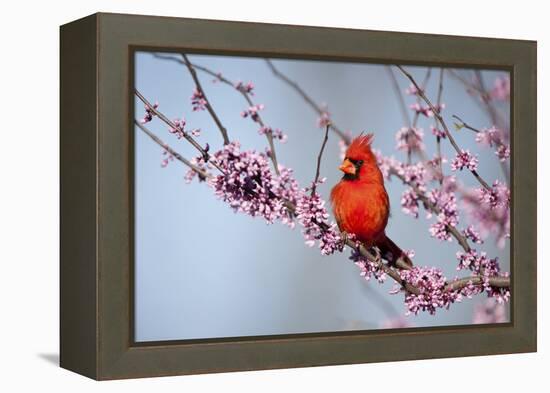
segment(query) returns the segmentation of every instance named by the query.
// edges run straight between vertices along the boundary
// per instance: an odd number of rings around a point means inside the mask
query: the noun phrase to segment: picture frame
[[[60,366],[97,380],[390,361],[528,352],[536,351],[537,327],[536,300],[536,183],[536,41],[481,38],[205,20],[165,17],[98,13],[62,26],[60,30],[60,126],[61,228],[60,243]],[[511,183],[512,197],[511,277],[512,281],[511,322],[493,325],[416,328],[186,340],[137,343],[134,338],[133,194],[133,55],[136,50],[161,50],[165,52],[267,56],[274,58],[330,60],[387,64],[434,65],[507,70],[511,76]]]

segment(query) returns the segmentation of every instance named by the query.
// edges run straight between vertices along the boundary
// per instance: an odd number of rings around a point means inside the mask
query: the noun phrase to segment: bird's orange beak
[[[348,159],[346,158],[343,162],[339,169],[346,174],[353,175],[357,174],[356,173],[356,168],[354,164]]]

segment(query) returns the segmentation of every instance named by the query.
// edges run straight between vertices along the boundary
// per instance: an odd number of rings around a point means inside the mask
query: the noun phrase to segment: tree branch
[[[457,154],[461,154],[461,150],[456,142],[454,138],[451,134],[443,118],[440,113],[439,109],[434,106],[424,92],[422,91],[412,75],[405,70],[402,66],[396,65],[407,78],[411,81],[418,91],[419,96],[423,99],[430,108],[434,115],[443,127],[446,135]],[[469,170],[472,174],[481,185],[487,190],[491,190],[491,188],[485,180],[478,174],[476,170]]]
[[[328,134],[330,126],[330,124],[327,124],[326,126],[324,138],[317,159],[316,174],[313,183],[311,191],[311,196],[315,195],[316,191],[316,187],[319,180],[320,172],[320,168],[324,149],[328,140]]]
[[[229,144],[230,142],[226,128],[222,124],[217,115],[213,109],[207,97],[197,76],[196,72],[186,56],[183,52],[181,55],[182,56],[195,84],[196,88],[201,94],[205,101],[205,106],[214,121],[219,129],[222,135],[223,139],[225,145]]]
[[[210,161],[210,156],[207,151],[190,135],[185,130],[181,130],[184,138],[194,147],[200,152],[205,162],[210,162],[214,166],[221,172],[225,174],[224,170],[214,161]],[[162,113],[155,108],[136,88],[134,91],[136,96],[143,102],[146,107],[160,119],[173,129],[179,129],[176,125]]]
[[[213,177],[211,174],[194,164],[185,158],[166,144],[157,136],[137,120],[134,120],[134,124],[139,128],[155,142],[161,146],[161,147],[175,158],[194,171],[198,174],[200,178],[205,179],[209,179]]]

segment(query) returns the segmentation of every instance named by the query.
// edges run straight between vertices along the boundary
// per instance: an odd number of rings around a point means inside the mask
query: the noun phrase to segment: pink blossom
[[[266,126],[262,126],[257,132],[261,135],[270,134],[272,135],[274,139],[278,140],[282,143],[284,143],[287,141],[288,137],[287,135],[283,133],[280,129],[273,129],[272,127]]]
[[[368,282],[371,278],[375,278],[378,282],[382,283],[386,280],[387,276],[383,268],[382,261],[379,259],[372,261],[366,258],[357,250],[353,249],[349,259],[353,261],[356,266],[360,269],[360,276],[364,277]]]
[[[471,240],[473,242],[478,244],[482,244],[483,242],[481,236],[477,230],[476,231],[473,225],[469,225],[463,232],[463,234],[466,238]]]
[[[145,114],[141,121],[142,124],[148,123],[148,122],[152,121],[153,116],[157,116],[156,115],[151,108],[147,105],[145,105]],[[155,103],[153,106],[154,109],[157,109],[159,107],[159,103],[157,102],[155,102]]]
[[[259,111],[264,109],[264,105],[262,104],[257,104],[251,106],[245,110],[241,112],[241,116],[244,118],[250,117],[254,122],[259,122]]]
[[[446,138],[446,135],[445,131],[438,128],[434,126],[431,126],[431,130],[433,135],[440,138]]]
[[[509,101],[510,97],[510,81],[509,77],[497,77],[495,80],[493,89],[490,92],[490,97],[496,100],[501,101]]]
[[[477,156],[473,155],[467,150],[461,150],[461,152],[457,154],[451,163],[451,168],[453,171],[462,170],[466,168],[471,171],[477,170],[478,160]]]
[[[495,153],[498,157],[501,162],[503,162],[510,158],[511,150],[510,152],[510,147],[511,146],[502,144],[497,149]]]
[[[482,146],[489,147],[497,146],[503,143],[504,135],[503,131],[494,126],[490,128],[485,128],[476,134],[476,139],[475,137],[476,142]]]
[[[324,128],[331,123],[330,114],[327,110],[323,110],[320,115],[320,116],[317,121],[317,126],[320,128]]]
[[[407,89],[405,89],[405,93],[408,95],[418,95],[419,93],[420,92],[424,92],[424,90],[420,89],[418,89],[415,85],[411,83]]]
[[[192,110],[195,111],[201,111],[206,109],[207,102],[203,94],[199,89],[195,89],[191,97]]]
[[[174,159],[173,155],[166,149],[164,149],[162,154],[163,156],[162,160],[161,161],[161,167],[163,168],[167,167],[169,163],[173,161]]]
[[[247,94],[254,95],[253,90],[255,86],[254,85],[252,82],[244,83],[242,81],[238,81],[235,85],[235,88],[239,91]]]
[[[400,200],[402,211],[406,214],[413,216],[414,218],[418,218],[419,214],[419,197],[413,189],[409,187],[403,192]]]
[[[424,106],[418,103],[414,103],[409,106],[411,110],[412,110],[418,114],[422,114],[426,117],[434,117],[434,113],[430,106]],[[434,109],[439,113],[445,108],[445,104],[441,104],[437,105],[438,104],[434,105]]]
[[[455,192],[447,191],[443,187],[440,189],[435,189],[428,192],[427,196],[431,203],[438,208],[439,211],[436,222],[431,225],[429,229],[431,236],[441,240],[452,241],[452,236],[449,227],[456,227],[459,221],[459,217],[456,197],[454,193]]]
[[[416,266],[410,270],[404,270],[400,271],[400,275],[403,280],[419,289],[420,293],[418,294],[407,292],[405,296],[405,303],[407,307],[407,314],[417,314],[421,311],[426,311],[433,315],[438,308],[449,308],[450,304],[461,301],[462,297],[461,293],[457,291],[448,291],[444,289],[447,281],[441,270],[434,267],[422,267]]]
[[[395,138],[397,143],[396,148],[399,150],[405,151],[408,154],[415,151],[424,150],[423,138],[424,134],[422,128],[416,128],[402,127],[396,134]]]
[[[228,203],[235,212],[241,212],[254,217],[259,216],[264,218],[267,223],[272,223],[278,219],[291,227],[291,215],[280,195],[284,192],[292,191],[292,195],[287,195],[291,201],[298,197],[294,194],[298,188],[295,180],[290,176],[291,172],[285,171],[285,175],[278,178],[271,173],[268,158],[264,153],[259,153],[253,150],[247,151],[241,151],[239,142],[232,142],[213,154],[213,159],[224,170],[225,174],[214,177],[210,182],[218,198]]]
[[[498,247],[503,247],[506,239],[510,238],[510,191],[506,185],[496,180],[491,189],[479,188],[473,190],[466,194],[463,199],[466,212],[471,222],[475,222],[479,230],[482,237],[485,238],[490,235],[495,235]]]
[[[474,311],[472,323],[477,324],[485,324],[502,323],[507,322],[506,309],[503,304],[499,303],[493,299],[488,299],[478,304],[474,307]]]
[[[325,207],[325,201],[316,193],[312,195],[304,191],[297,201],[296,208],[296,213],[298,220],[302,227],[302,234],[306,240],[305,244],[312,247],[318,240],[322,255],[329,255],[337,251],[342,251],[344,245],[341,237],[335,223],[329,223],[328,220],[329,215]],[[320,228],[322,224],[325,228]]]

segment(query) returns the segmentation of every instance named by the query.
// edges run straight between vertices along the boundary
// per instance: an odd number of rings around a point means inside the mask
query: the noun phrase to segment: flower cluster
[[[453,171],[462,170],[466,168],[471,171],[477,170],[478,164],[478,158],[474,155],[469,152],[469,150],[461,150],[455,157],[451,163],[451,168]]]
[[[426,311],[433,315],[438,308],[448,308],[452,303],[461,301],[463,295],[458,291],[454,291],[446,290],[446,279],[441,270],[434,267],[421,267],[417,266],[409,270],[400,271],[401,278],[406,282],[416,287],[421,292],[417,294],[407,292],[405,298],[405,302],[407,309],[407,314],[417,314],[421,311]],[[399,291],[399,290],[393,292],[395,293]]]
[[[262,104],[257,104],[251,106],[245,110],[241,112],[241,116],[244,118],[250,117],[254,122],[259,122],[259,111],[264,109],[264,105]]]
[[[323,110],[317,120],[317,126],[320,128],[324,128],[331,123],[330,114],[327,110]]]
[[[490,91],[490,97],[496,100],[501,101],[509,101],[510,97],[510,81],[509,77],[499,77],[495,79],[493,90]]]
[[[246,84],[241,81],[239,81],[235,84],[235,88],[239,91],[247,94],[254,95],[253,89],[254,89],[255,85],[251,82],[246,83]]]
[[[507,321],[506,310],[503,304],[498,302],[493,299],[488,299],[483,302],[476,305],[474,309],[474,313],[472,323],[477,324],[483,324],[502,323]]]
[[[164,168],[168,166],[168,164],[174,160],[174,156],[166,149],[164,149],[162,155],[163,157],[161,161],[161,167]]]
[[[509,145],[501,144],[497,149],[495,153],[501,162],[503,162],[509,159],[511,154],[510,147]]]
[[[439,138],[446,138],[446,134],[445,131],[440,129],[440,128],[433,126],[431,126],[431,130],[433,135]]]
[[[475,141],[482,146],[487,147],[499,146],[499,145],[503,144],[504,136],[504,132],[496,127],[492,126],[494,127],[486,128],[476,133]]]
[[[359,267],[360,271],[360,275],[368,281],[372,278],[374,278],[381,283],[385,281],[387,277],[387,275],[383,268],[383,263],[379,258],[373,261],[366,258],[359,252],[357,247],[357,249],[353,249],[349,259],[353,261],[355,265]]]
[[[193,112],[194,111],[201,111],[206,109],[207,102],[205,98],[203,93],[197,88],[196,88],[193,93],[191,97],[191,103]]]
[[[479,233],[474,227],[473,225],[469,225],[462,233],[468,239],[477,244],[481,244],[484,242]]]
[[[272,127],[268,126],[262,126],[257,132],[261,135],[270,134],[272,135],[274,139],[278,140],[282,143],[284,143],[287,141],[288,137],[287,135],[283,133],[280,129],[273,129]]]
[[[458,209],[455,192],[448,191],[443,188],[430,190],[427,194],[428,198],[433,205],[437,207],[439,211],[436,222],[430,226],[429,231],[432,237],[445,241],[453,241],[449,227],[457,227],[459,220]]]
[[[302,227],[302,231],[306,245],[311,247],[315,245],[315,241],[319,241],[319,247],[323,255],[329,255],[337,251],[341,251],[344,245],[335,223],[328,223],[329,216],[325,206],[325,202],[316,192],[313,195],[303,192],[296,205],[296,212],[297,218]]]
[[[506,239],[510,237],[510,190],[506,185],[496,180],[490,190],[483,188],[478,188],[470,192],[464,196],[465,209],[471,222],[475,222],[479,229],[482,237],[484,238],[491,234],[495,236],[499,247],[503,247]]]
[[[147,105],[145,105],[145,114],[143,118],[141,120],[141,124],[145,124],[151,121],[152,121],[153,116],[155,116],[156,115],[152,109]],[[153,104],[153,109],[156,109],[155,110],[159,107],[159,103],[157,102],[155,102],[154,106]]]
[[[494,298],[497,302],[501,303],[509,300],[510,294],[509,289],[492,287],[489,280],[492,277],[505,276],[509,275],[507,273],[503,274],[500,273],[501,269],[497,258],[489,259],[485,252],[478,252],[473,249],[467,252],[457,252],[458,265],[456,270],[470,270],[475,274],[481,276],[484,284],[480,287],[475,288],[471,294],[475,294],[479,292],[485,291],[489,297]]]
[[[179,139],[183,138],[187,132],[189,132],[194,136],[200,136],[201,130],[199,129],[193,129],[189,131],[185,130],[186,123],[185,119],[181,118],[183,119],[176,119],[172,120],[172,124],[173,123],[175,127],[170,126],[169,128],[169,132],[173,134]]]
[[[396,148],[399,150],[405,151],[408,154],[412,152],[422,150],[424,149],[423,138],[424,134],[422,128],[410,127],[403,127],[397,131],[395,138],[397,143]]]
[[[414,103],[409,106],[409,108],[415,112],[417,114],[421,114],[425,116],[426,117],[434,117],[434,112],[430,106],[424,106],[419,103]],[[434,108],[438,113],[442,111],[445,107],[445,104],[436,104],[435,103]]]
[[[285,177],[276,178],[271,174],[268,158],[266,154],[253,151],[241,151],[239,142],[232,142],[213,154],[213,160],[222,168],[225,173],[215,177],[209,182],[215,191],[216,196],[227,203],[236,212],[241,212],[254,217],[259,216],[264,218],[267,223],[272,223],[279,219],[291,227],[290,213],[280,195],[284,191],[297,189],[297,185],[288,170]]]
[[[205,156],[199,155],[201,156],[194,157],[190,160],[192,164],[203,170],[210,169],[211,167],[205,160]],[[199,182],[207,180],[203,176],[199,175],[196,171],[190,168],[184,175],[184,180],[187,184],[191,183],[194,178],[198,177]],[[207,144],[206,152],[210,148]]]

